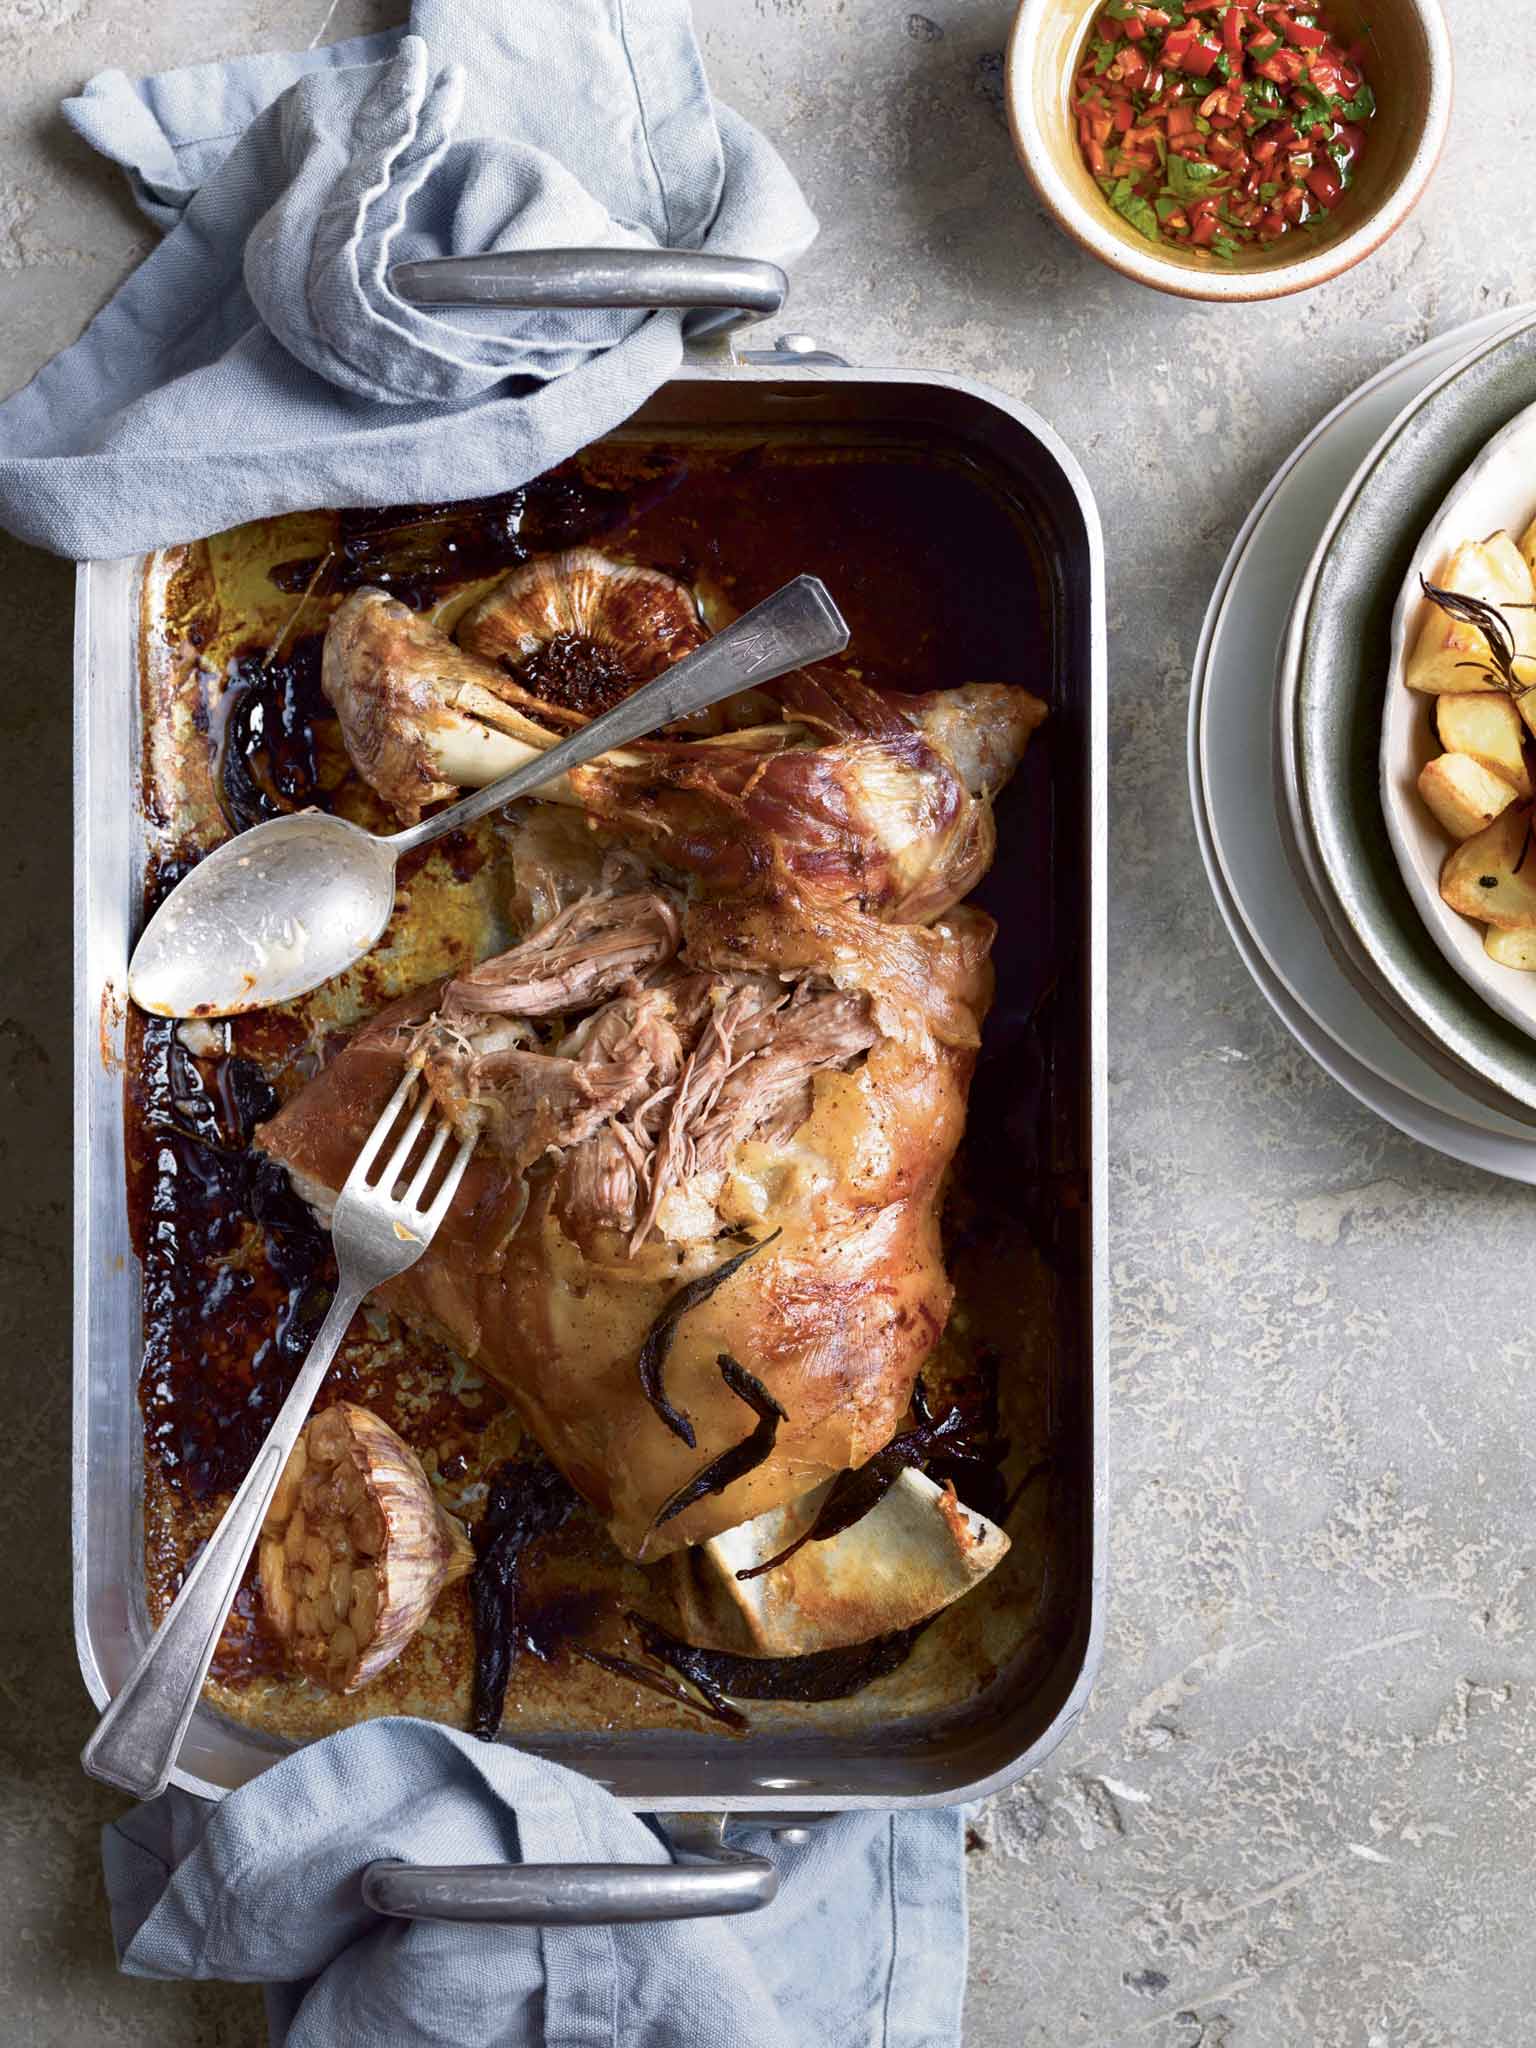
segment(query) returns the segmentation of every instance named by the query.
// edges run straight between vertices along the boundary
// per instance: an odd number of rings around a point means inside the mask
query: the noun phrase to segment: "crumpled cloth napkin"
[[[377,1857],[418,1863],[668,1861],[657,1835],[594,1781],[540,1758],[418,1720],[367,1722],[288,1757],[215,1806],[175,1789],[104,1830],[104,1864],[122,1967],[132,1975],[263,1982],[274,2048],[828,2048],[950,2048],[958,2041],[966,1955],[962,1811],[942,1808],[842,1816],[813,1829],[806,1845],[779,1844],[764,1830],[732,1837],[778,1863],[782,1888],[772,1905],[744,1917],[609,1927],[508,1928],[401,1921],[374,1916],[361,1902],[360,1872]]]
[[[167,234],[80,338],[0,408],[0,523],[21,537],[73,557],[114,557],[295,508],[468,498],[515,487],[619,423],[673,372],[681,357],[681,313],[417,310],[388,291],[387,265],[426,256],[573,246],[676,246],[791,263],[812,241],[817,225],[780,157],[749,124],[711,100],[684,0],[415,0],[409,29],[306,52],[192,67],[138,82],[107,70],[63,107],[77,133],[127,169],[138,204]]]

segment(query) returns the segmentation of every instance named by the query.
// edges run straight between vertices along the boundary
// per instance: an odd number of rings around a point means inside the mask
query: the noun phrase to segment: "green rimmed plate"
[[[1381,722],[1390,669],[1393,613],[1406,575],[1436,512],[1487,444],[1536,399],[1536,324],[1526,321],[1451,370],[1401,416],[1349,485],[1301,585],[1282,676],[1281,754],[1285,796],[1337,940],[1390,1003],[1461,1062],[1470,1076],[1536,1107],[1536,1042],[1484,1004],[1451,966],[1425,927],[1403,881],[1383,816],[1380,783]]]

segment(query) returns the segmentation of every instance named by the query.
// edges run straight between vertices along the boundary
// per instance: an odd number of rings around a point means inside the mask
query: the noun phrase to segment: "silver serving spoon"
[[[397,860],[404,854],[551,782],[572,768],[752,686],[838,652],[848,643],[848,628],[820,579],[802,575],[757,605],[641,689],[541,756],[408,829],[382,838],[333,815],[311,810],[260,823],[217,848],[186,875],[149,920],[129,962],[128,993],[143,1010],[166,1017],[225,1016],[293,999],[349,968],[378,942],[394,909]]]

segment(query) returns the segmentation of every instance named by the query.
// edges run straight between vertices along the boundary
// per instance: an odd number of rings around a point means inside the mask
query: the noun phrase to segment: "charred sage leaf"
[[[666,1304],[655,1319],[641,1347],[638,1359],[638,1371],[642,1390],[661,1421],[690,1448],[696,1448],[696,1434],[689,1419],[669,1401],[664,1388],[664,1365],[679,1323],[690,1311],[704,1302],[745,1263],[781,1236],[781,1230],[777,1230],[747,1247],[715,1269],[685,1284]]]
[[[637,1630],[646,1653],[672,1669],[714,1703],[728,1707],[730,1698],[817,1703],[848,1697],[897,1668],[907,1658],[927,1623],[867,1643],[787,1658],[760,1658],[689,1645],[645,1617],[632,1612],[627,1619]]]
[[[749,1727],[748,1719],[714,1688],[696,1684],[692,1691],[682,1682],[619,1655],[575,1644],[573,1648],[578,1656],[595,1665],[665,1698],[714,1718],[734,1733],[746,1733]]]
[[[716,1361],[728,1388],[760,1418],[750,1435],[714,1459],[666,1501],[656,1516],[651,1528],[657,1529],[705,1497],[721,1493],[765,1461],[773,1452],[779,1423],[788,1419],[784,1409],[755,1376],[728,1354],[721,1353]]]
[[[521,1566],[530,1545],[560,1529],[579,1503],[576,1494],[555,1467],[541,1457],[522,1457],[503,1464],[491,1478],[485,1509],[473,1532],[476,1560],[469,1586],[475,1641],[475,1667],[470,1731],[485,1739],[494,1739],[500,1726],[511,1668],[518,1644]]]

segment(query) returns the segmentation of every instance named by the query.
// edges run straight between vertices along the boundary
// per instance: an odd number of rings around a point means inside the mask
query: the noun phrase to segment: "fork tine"
[[[438,1194],[423,1220],[423,1230],[429,1240],[439,1227],[457,1191],[476,1144],[473,1134],[461,1137],[456,1156],[450,1165]]]
[[[432,1097],[426,1094],[412,1115],[399,1142],[390,1157],[377,1184],[380,1191],[387,1196],[392,1196],[395,1185],[405,1172],[411,1153],[419,1139],[433,1105]]]
[[[444,1120],[432,1136],[424,1156],[403,1198],[404,1205],[411,1210],[420,1207],[433,1172],[449,1139],[453,1135],[451,1126]]]
[[[348,1185],[360,1185],[365,1179],[417,1080],[415,1068],[408,1070],[386,1108],[377,1121],[357,1156],[348,1177]]]

